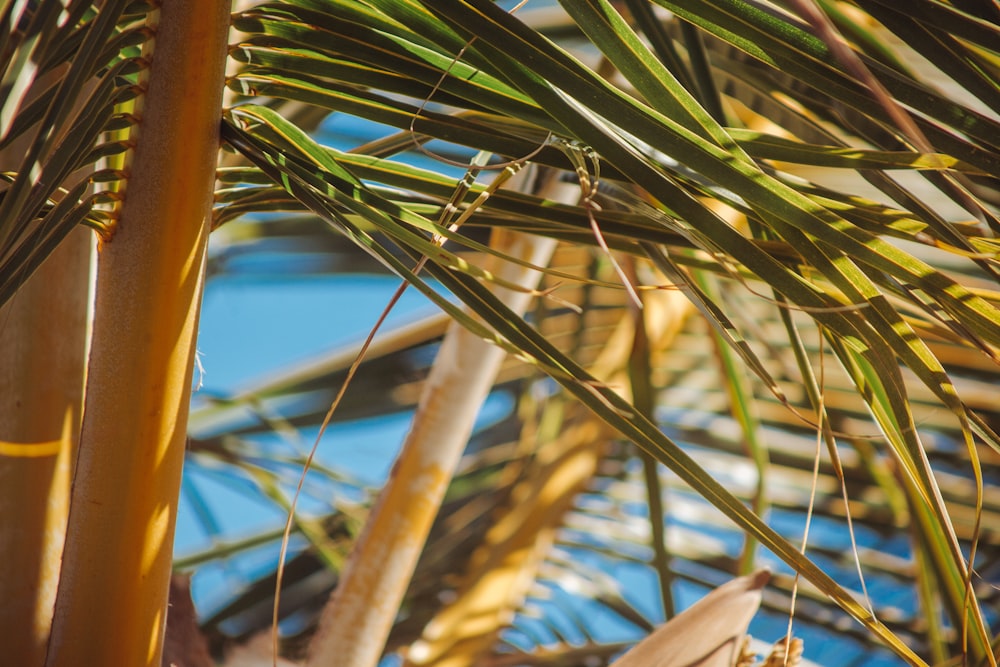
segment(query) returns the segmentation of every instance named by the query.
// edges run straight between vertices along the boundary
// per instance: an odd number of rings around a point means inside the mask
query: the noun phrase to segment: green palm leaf
[[[148,34],[139,29],[143,15],[124,0],[105,3],[99,13],[84,3],[74,3],[73,9],[63,16],[63,3],[51,1],[10,5],[3,10],[7,24],[20,24],[24,29],[7,34],[0,83],[0,145],[6,156],[0,213],[0,304],[7,301],[66,235],[81,222],[108,234],[110,205],[102,193],[116,191],[123,176],[119,166],[125,149],[113,134],[130,125],[130,103],[137,95],[134,85],[145,65],[136,57]],[[14,153],[20,154],[16,164],[9,164]],[[94,172],[97,165],[104,164],[106,170]]]
[[[865,641],[882,641],[911,665],[962,654],[991,665],[990,597],[970,574],[969,548],[995,553],[994,538],[982,530],[996,510],[989,485],[996,470],[979,459],[1000,448],[993,407],[968,389],[972,376],[995,378],[1000,329],[996,283],[996,182],[1000,159],[996,118],[996,27],[968,7],[921,0],[908,12],[875,0],[854,3],[909,46],[886,45],[868,24],[829,12],[865,65],[925,134],[932,149],[915,147],[861,78],[841,64],[805,22],[763,4],[742,2],[655,3],[684,20],[683,28],[642,2],[629,2],[630,16],[602,0],[568,3],[563,33],[550,25],[550,37],[495,4],[481,0],[449,3],[408,0],[333,3],[301,0],[264,3],[235,16],[234,26],[246,34],[231,52],[242,67],[229,86],[252,101],[228,112],[222,135],[250,164],[223,171],[216,213],[218,226],[249,212],[311,212],[473,331],[508,350],[528,366],[549,376],[601,420],[671,470],[640,481],[619,476],[614,483],[633,490],[666,477],[667,495],[697,496],[758,543],[812,583],[802,616],[814,620],[828,597],[863,624]],[[692,332],[678,351],[644,361],[650,399],[631,401],[590,372],[583,350],[540,333],[550,312],[527,321],[506,310],[483,284],[496,280],[468,250],[490,253],[481,228],[510,228],[595,247],[591,215],[614,252],[633,255],[646,284],[672,283],[694,301],[707,325],[730,350],[708,353]],[[771,518],[808,504],[813,436],[831,457],[819,463],[817,514],[840,523],[849,506],[856,530],[894,531],[911,520],[912,559],[904,576],[862,544],[855,549],[862,573],[919,590],[926,625],[876,601],[874,615],[833,572],[854,565],[821,545],[806,558]],[[498,191],[456,232],[435,224],[459,177],[439,165],[412,166],[417,144],[461,162],[478,150],[511,159],[534,153],[532,163],[579,177],[573,166],[596,154],[598,192],[574,207],[531,195]],[[317,422],[344,356],[322,371],[298,373],[205,407],[202,417],[243,438],[275,427],[264,419],[240,426],[239,411],[296,396],[288,421],[297,428]],[[728,369],[704,393],[715,403],[708,413],[742,436],[688,423],[651,418],[649,404],[677,415],[669,400],[685,373],[673,369],[694,351],[704,363]],[[275,99],[312,105],[334,123],[351,116],[391,126],[397,133],[349,151],[327,146],[276,112]],[[625,313],[616,277],[596,270],[584,277],[557,266],[545,268],[551,279],[615,294],[617,318]],[[940,92],[908,67],[911,53],[922,53],[969,96]],[[723,481],[745,443],[755,464],[756,486],[736,493]],[[719,556],[672,543],[672,572]],[[598,67],[557,42],[556,35],[571,34],[603,59]],[[522,654],[552,664],[575,653],[551,621],[560,651]],[[839,182],[799,175],[799,165],[837,169],[854,178]],[[475,315],[462,310],[409,267],[427,255],[426,273]],[[580,506],[567,523],[586,517],[582,532],[598,536],[600,514]],[[636,621],[649,623],[605,590],[605,605]],[[951,453],[937,449],[931,428],[963,443]],[[405,407],[388,402],[346,407],[376,415]],[[390,641],[409,644],[422,630],[416,618]],[[748,541],[742,563],[731,557],[712,572],[734,572],[755,554]],[[447,538],[438,533],[427,553],[448,562]],[[944,460],[962,469],[959,485],[940,471]],[[554,551],[536,572],[560,571]],[[724,453],[692,457],[690,443]],[[599,548],[614,558],[629,559],[613,543]],[[593,655],[607,656],[616,649],[593,641]],[[110,125],[95,105],[92,127]],[[437,233],[453,242],[443,250],[430,240]],[[523,612],[537,611],[549,607],[530,598]],[[790,592],[791,580],[778,575],[775,587]],[[503,492],[485,481],[484,497]]]

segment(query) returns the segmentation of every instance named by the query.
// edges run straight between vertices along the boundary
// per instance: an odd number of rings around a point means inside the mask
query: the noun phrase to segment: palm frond
[[[73,228],[82,223],[110,235],[115,208],[126,177],[127,130],[138,118],[135,106],[148,64],[140,56],[140,48],[152,33],[144,24],[148,7],[125,0],[102,3],[99,11],[82,2],[65,11],[62,2],[47,0],[43,2],[7,4],[4,10],[0,78],[0,143],[4,172],[0,194],[0,303],[6,302]]]
[[[881,2],[857,2],[845,14],[830,10],[862,68],[839,60],[831,44],[797,13],[800,3],[656,1],[671,14],[631,1],[628,16],[602,0],[566,3],[569,17],[546,26],[547,35],[571,34],[601,58],[587,63],[520,18],[485,0],[445,3],[404,0],[328,3],[298,0],[263,4],[239,14],[234,24],[247,35],[233,52],[244,65],[229,85],[252,102],[231,109],[222,135],[252,166],[227,170],[217,212],[219,224],[250,210],[315,213],[383,266],[410,281],[453,318],[521,359],[549,376],[604,422],[665,465],[667,540],[674,574],[696,578],[688,562],[712,568],[698,580],[717,583],[746,564],[731,547],[748,545],[720,516],[763,545],[742,555],[771,562],[779,595],[764,606],[782,609],[794,584],[787,567],[808,579],[796,618],[847,633],[823,604],[830,597],[865,628],[847,632],[865,643],[881,641],[910,664],[961,653],[991,665],[995,597],[973,575],[997,548],[987,527],[994,508],[996,416],[987,388],[995,377],[1000,334],[996,279],[997,121],[993,112],[997,28],[968,8],[925,1],[905,16]],[[594,357],[558,336],[586,338],[587,329],[551,336],[544,327],[562,316],[557,309],[525,320],[506,310],[482,284],[497,278],[454,248],[488,249],[469,228],[508,227],[596,248],[595,222],[611,250],[636,257],[641,291],[679,287],[703,313],[676,349],[652,352],[646,367],[656,410],[648,416],[592,367]],[[522,194],[495,192],[462,230],[448,231],[435,222],[457,184],[458,174],[427,162],[418,145],[459,160],[483,150],[601,183],[592,199],[573,207]],[[331,127],[355,117],[396,128],[384,141],[349,147],[314,138],[261,103],[273,98],[303,103],[332,114]],[[816,519],[840,534],[849,510],[858,544],[821,545],[800,555],[802,509],[810,506],[810,474],[818,455]],[[577,275],[550,266],[549,277],[615,296],[592,311],[619,322],[627,311],[614,274]],[[964,94],[940,90],[910,63],[933,46],[939,71]],[[712,515],[711,540],[674,541],[706,525],[673,526],[685,506],[704,523]],[[426,273],[476,315],[471,317],[409,268],[421,255],[430,258]],[[299,426],[315,418],[322,406],[319,392],[294,411]],[[550,623],[545,636],[572,654],[574,639]],[[303,377],[256,392],[263,401],[290,391]],[[870,591],[905,590],[906,603],[881,603]],[[605,530],[594,511],[587,515],[587,542]],[[871,601],[858,602],[856,568],[863,573]],[[600,549],[622,558],[623,536]],[[332,368],[307,380],[317,387],[336,376]],[[731,352],[706,346],[710,330]],[[897,122],[900,109],[911,118],[915,132]],[[876,37],[884,27],[900,40],[889,43]],[[452,242],[442,250],[431,241],[437,233]],[[881,548],[896,550],[899,561],[880,556]],[[518,642],[538,642],[527,629]]]

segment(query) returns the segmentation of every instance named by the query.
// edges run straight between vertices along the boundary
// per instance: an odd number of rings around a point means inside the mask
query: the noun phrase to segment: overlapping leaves
[[[569,6],[577,28],[621,77],[611,82],[520,20],[485,0],[443,4],[410,0],[329,3],[304,1],[263,4],[238,16],[234,26],[251,34],[233,52],[247,66],[231,83],[239,93],[292,100],[394,126],[400,132],[396,150],[431,139],[514,158],[532,152],[550,133],[559,139],[537,153],[538,164],[570,170],[564,150],[596,153],[607,188],[597,220],[612,247],[645,256],[702,301],[716,328],[780,400],[786,400],[761,358],[684,267],[735,277],[741,289],[771,292],[784,309],[805,312],[817,325],[874,418],[901,473],[896,482],[915,520],[917,549],[936,574],[927,579],[946,602],[952,626],[968,634],[968,650],[978,659],[989,658],[991,637],[969,587],[970,570],[911,411],[909,395],[922,385],[951,413],[964,442],[975,485],[974,513],[982,506],[977,447],[1000,444],[984,417],[966,405],[930,343],[939,335],[959,341],[993,365],[1000,334],[995,285],[996,246],[985,229],[997,229],[995,213],[984,197],[997,191],[989,176],[998,172],[997,121],[915,78],[864,40],[857,40],[865,64],[891,95],[908,107],[935,152],[916,151],[877,98],[801,21],[750,3],[659,3],[707,33],[712,75],[762,97],[765,110],[792,98],[771,137],[740,128],[682,85],[711,85],[694,65],[702,50],[697,40],[684,43],[691,71],[663,56],[667,36],[652,25],[663,15],[635,12],[636,22],[654,43],[651,49],[609,2],[590,0]],[[367,159],[323,147],[264,107],[236,109],[224,128],[224,138],[272,180],[226,194],[228,206],[252,208],[251,197],[315,211],[475,331],[535,363],[617,429],[643,447],[912,662],[917,656],[626,402],[503,308],[480,284],[491,276],[429,240],[434,232],[478,248],[476,242],[434,226],[435,212],[452,186],[443,178],[393,161]],[[950,50],[943,69],[988,104],[996,73],[987,35],[997,33],[987,22],[927,0],[908,18],[874,2],[871,10],[905,38],[931,34]],[[528,196],[494,196],[476,223],[503,225],[592,243],[587,207],[556,207]],[[819,164],[860,172],[881,191],[882,203],[790,177],[788,164]],[[927,185],[965,209],[958,224],[888,174],[893,169],[922,170]],[[427,271],[488,324],[468,317],[425,285],[399,257],[430,256]],[[806,410],[824,414],[807,356],[798,354],[796,362],[809,392]],[[963,279],[933,266],[949,251],[962,263]],[[718,214],[720,203],[749,219],[745,230]],[[890,238],[929,248],[918,256]],[[789,319],[785,329],[794,342],[795,326]]]
[[[6,302],[69,232],[82,223],[107,232],[115,195],[124,179],[123,160],[127,147],[122,132],[132,125],[134,99],[140,94],[136,83],[145,63],[138,59],[140,45],[150,36],[141,24],[148,9],[143,3],[118,0],[103,3],[98,11],[88,3],[70,3],[49,0],[32,3],[3,3],[0,13],[0,151],[3,172],[0,197],[0,303]]]

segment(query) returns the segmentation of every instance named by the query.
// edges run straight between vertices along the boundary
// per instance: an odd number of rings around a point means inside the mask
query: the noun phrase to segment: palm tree
[[[194,345],[215,168],[229,16],[229,3],[168,3],[159,8],[121,2],[77,3],[4,3],[5,135],[8,163],[18,163],[2,200],[5,296],[10,299],[11,341],[5,349],[14,376],[4,380],[5,480],[3,554],[12,567],[4,577],[5,637],[10,659],[19,664],[151,664],[158,661],[166,604],[177,493],[183,460]],[[17,295],[15,289],[82,220],[96,228],[101,236],[91,322],[86,322],[90,245],[76,242],[31,279],[45,282]],[[45,340],[54,340],[60,375],[49,376]],[[125,138],[115,135],[130,126],[135,130]],[[68,324],[74,332],[57,341]],[[94,333],[88,356],[87,329]]]
[[[455,481],[451,472],[472,427],[471,407],[451,411],[465,423],[446,425],[455,441],[445,455],[413,436],[361,532],[360,508],[339,506],[321,521],[299,519],[294,527],[311,545],[290,562],[287,583],[303,586],[296,608],[310,619],[285,650],[321,665],[332,642],[343,664],[369,664],[385,650],[406,647],[411,662],[571,664],[615,655],[623,645],[590,636],[587,622],[573,624],[584,640],[561,634],[558,605],[538,601],[570,583],[593,605],[644,627],[651,625],[591,563],[652,562],[667,615],[684,580],[712,586],[766,562],[777,570],[763,607],[786,614],[794,590],[799,625],[832,628],[846,641],[883,646],[907,663],[995,664],[993,571],[997,414],[987,386],[996,375],[997,88],[996,9],[987,3],[920,0],[904,11],[881,1],[565,2],[567,12],[507,8],[482,0],[293,0],[258,4],[234,15],[232,103],[222,107],[226,4],[78,2],[5,3],[3,161],[10,175],[0,208],[4,353],[2,439],[3,512],[0,549],[11,568],[0,585],[10,611],[1,627],[22,663],[156,664],[159,658],[213,176],[219,176],[211,219],[224,253],[255,233],[263,243],[351,244],[428,295],[454,324],[425,386],[412,434],[434,425],[450,389],[474,402],[492,387],[518,399],[517,415],[479,434]],[[200,402],[192,417],[191,465],[224,462],[286,507],[287,460],[261,464],[258,435],[316,430],[355,358],[349,353],[228,396]],[[398,411],[416,403],[413,392],[394,392],[391,372],[414,365],[414,347],[432,345],[446,328],[440,317],[376,340],[350,388],[333,418]],[[344,151],[319,142],[312,131],[321,120],[368,119],[396,128],[382,138]],[[515,188],[464,187],[439,157],[467,163],[478,150],[504,174],[523,172]],[[223,626],[247,637],[271,624],[248,614],[262,593],[253,586],[203,626],[221,644]],[[92,339],[86,364],[86,309],[87,239],[70,240],[82,223],[101,235]],[[449,355],[472,350],[463,330],[510,354],[456,380]],[[828,525],[815,546],[801,550],[803,514]],[[419,168],[406,155],[420,147],[438,157]],[[537,637],[519,611],[548,619]],[[247,213],[283,214],[288,218],[229,222]],[[735,551],[705,537],[745,536]],[[373,588],[369,564],[378,562],[385,590]],[[335,635],[363,617],[368,632]],[[56,401],[37,379],[59,378]],[[829,614],[835,606],[857,621],[849,627]],[[65,553],[57,594],[51,575]],[[216,161],[217,129],[228,152]],[[306,211],[334,231],[317,231]],[[415,484],[433,467],[433,485]]]

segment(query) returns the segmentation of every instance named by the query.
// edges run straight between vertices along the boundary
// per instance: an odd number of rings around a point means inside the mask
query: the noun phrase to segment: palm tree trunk
[[[321,617],[320,628],[310,647],[307,666],[373,667],[377,664],[431,526],[470,434],[477,414],[494,381],[505,353],[453,322],[436,357],[413,422],[387,484],[374,508],[337,588]],[[503,231],[498,250],[537,265],[546,265],[556,245],[555,241]],[[538,271],[507,263],[494,272],[504,280],[527,287],[537,285]],[[500,288],[498,294],[514,312],[523,312],[530,301],[529,293]]]
[[[172,547],[192,379],[192,366],[212,201],[229,19],[229,0],[166,0],[152,19],[155,39],[130,178],[115,236],[102,245],[99,260],[93,339],[79,458],[73,486],[63,570],[58,593],[47,664],[51,667],[66,665],[159,665],[164,627]]]
[[[40,667],[44,663],[61,561],[69,503],[70,480],[81,425],[87,349],[92,233],[81,228],[72,233],[0,311],[0,518],[0,561],[4,566],[0,581],[0,643],[8,663],[25,667]]]

